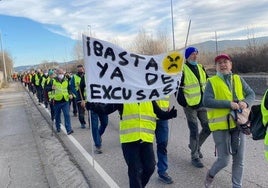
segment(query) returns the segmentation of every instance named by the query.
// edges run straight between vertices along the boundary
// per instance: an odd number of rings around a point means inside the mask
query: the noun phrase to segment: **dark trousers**
[[[69,101],[70,108],[72,104],[73,114],[74,115],[78,114],[77,113],[77,108],[76,99],[75,98],[71,99]]]
[[[149,181],[149,180],[153,173],[155,169],[155,163],[156,165],[155,158],[153,148],[153,143],[151,143],[136,141],[137,142],[123,143],[122,144],[122,149],[125,160],[128,166],[128,170],[129,182],[130,188],[144,188]]]
[[[36,86],[37,96],[39,103],[43,103],[43,90],[42,86]]]
[[[81,125],[86,125],[85,116],[85,107],[84,109],[81,105],[81,101],[77,102],[75,103],[77,103],[78,115],[79,120]]]

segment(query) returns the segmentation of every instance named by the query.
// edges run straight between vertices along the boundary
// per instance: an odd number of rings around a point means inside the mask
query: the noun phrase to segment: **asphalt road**
[[[88,124],[86,129],[81,129],[77,117],[71,117],[74,134],[67,136],[64,130],[56,136],[51,137],[51,128],[49,122],[41,124],[37,122],[27,122],[23,123],[23,119],[18,111],[14,116],[17,108],[8,108],[13,115],[7,123],[2,122],[6,117],[6,108],[3,104],[3,98],[8,94],[3,94],[0,89],[0,113],[1,121],[0,126],[1,145],[0,154],[1,180],[5,180],[8,175],[8,169],[7,160],[11,163],[14,163],[12,171],[23,171],[23,167],[15,162],[16,158],[7,158],[7,156],[12,156],[12,152],[8,153],[2,148],[6,148],[10,145],[2,130],[9,130],[9,135],[13,134],[14,130],[10,130],[10,125],[19,126],[28,126],[28,132],[32,131],[35,137],[43,137],[42,144],[27,145],[28,149],[36,147],[42,147],[37,150],[43,150],[47,157],[40,159],[34,155],[30,155],[26,157],[30,164],[37,164],[36,169],[41,172],[28,181],[37,182],[45,182],[41,185],[36,187],[52,187],[50,182],[51,178],[58,187],[91,187],[95,188],[114,187],[128,188],[128,183],[127,168],[123,157],[119,140],[118,123],[119,125],[119,117],[117,111],[109,116],[109,124],[102,138],[103,142],[103,154],[94,154],[92,137]],[[214,155],[215,148],[211,135],[202,147],[204,168],[198,169],[192,166],[190,162],[190,151],[188,147],[189,133],[184,114],[181,107],[175,101],[172,96],[171,102],[178,110],[178,117],[169,121],[170,129],[170,133],[168,149],[169,164],[169,168],[168,172],[175,182],[170,185],[166,185],[159,181],[155,170],[147,187],[154,188],[170,187],[171,188],[197,188],[202,187],[206,172],[216,159]],[[267,171],[268,165],[264,158],[263,147],[263,141],[254,141],[248,136],[246,140],[246,151],[244,173],[243,187],[248,188],[264,188],[268,187]],[[231,160],[229,166],[217,174],[213,183],[214,187],[224,188],[231,187]],[[45,119],[49,120],[49,111],[42,106],[28,105],[32,101],[23,99],[22,108],[34,110],[28,115],[40,116],[37,120],[41,121]],[[16,91],[13,95],[17,95],[20,93],[28,99],[33,98],[34,104],[37,104],[36,97],[28,96],[27,92],[19,89],[20,82],[15,84]],[[54,147],[55,143],[45,143],[45,140],[54,140],[58,140],[63,150],[59,148],[50,152],[46,152],[49,148]],[[28,150],[15,147],[16,156],[22,156]],[[67,160],[59,166],[52,162],[57,158],[62,159]],[[26,142],[29,136],[20,139],[21,143]],[[65,179],[56,175],[65,172]],[[42,169],[42,165],[49,166],[49,170]],[[66,170],[66,166],[73,167],[71,171]],[[18,132],[24,132],[25,128],[18,130]],[[63,156],[58,153],[66,152]],[[74,181],[81,182],[73,185]],[[19,186],[23,188],[28,186]]]

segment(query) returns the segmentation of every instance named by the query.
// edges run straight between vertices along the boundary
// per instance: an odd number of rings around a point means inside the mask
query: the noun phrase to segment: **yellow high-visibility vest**
[[[41,85],[40,84],[40,80],[38,74],[33,75],[35,76],[35,83],[33,83],[37,86]]]
[[[158,105],[163,111],[167,111],[169,107],[170,103],[169,100],[169,96],[166,97],[161,99],[156,101],[156,102]]]
[[[185,64],[183,67],[184,79],[184,85],[183,92],[188,106],[192,106],[197,105],[201,102],[201,90],[203,93],[205,86],[207,80],[205,71],[203,69],[202,65],[198,64],[197,63],[198,71],[200,76],[200,80],[197,79],[197,78],[190,68]]]
[[[55,78],[53,81],[53,85],[55,86],[54,99],[56,101],[61,101],[64,97],[65,101],[69,101],[68,84],[69,86],[68,80],[65,79],[62,83],[58,82]]]
[[[151,101],[145,101],[147,102],[133,103],[128,103],[123,105],[123,109],[122,118],[120,122],[120,142],[123,143],[133,142],[136,141],[141,140],[145,142],[153,143],[156,126],[156,116],[153,110],[153,106]]]
[[[227,108],[214,108],[210,109],[210,107],[207,111],[207,114],[209,122],[209,127],[211,131],[222,130],[228,130],[228,126],[227,115],[230,113],[231,109]],[[231,90],[230,90],[225,82],[218,76],[216,75],[210,78],[209,78],[214,94],[216,100],[226,100],[233,101],[233,95]],[[244,99],[242,84],[240,77],[237,75],[233,75],[231,79],[234,83],[230,85],[235,85],[235,92],[238,99],[240,101]],[[230,117],[230,128],[234,128],[236,125],[234,121]]]

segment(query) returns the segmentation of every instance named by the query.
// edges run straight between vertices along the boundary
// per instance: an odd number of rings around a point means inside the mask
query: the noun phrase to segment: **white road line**
[[[61,130],[68,136],[69,139],[80,152],[85,158],[89,163],[97,172],[108,185],[109,186],[112,188],[120,188],[117,184],[109,175],[101,166],[98,162],[94,160],[94,159],[82,146],[72,135],[67,135],[67,133],[65,129],[62,127],[66,127],[65,126],[61,126]],[[51,112],[47,109],[45,109],[47,113],[51,114],[49,113]],[[43,104],[41,105],[44,107],[46,107]]]

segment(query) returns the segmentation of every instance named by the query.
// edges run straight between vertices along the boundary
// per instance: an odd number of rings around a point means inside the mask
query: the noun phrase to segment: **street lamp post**
[[[5,56],[3,48],[2,39],[2,35],[0,30],[0,34],[1,48],[3,61],[4,73],[4,77],[6,83],[7,81],[7,74],[6,67]]]
[[[172,32],[173,46],[173,50],[175,50],[175,42],[174,29],[174,24],[173,11],[173,1],[171,0],[171,17],[172,21],[171,19],[172,23]]]
[[[88,25],[89,32],[90,36],[92,35],[91,30],[91,25]]]

